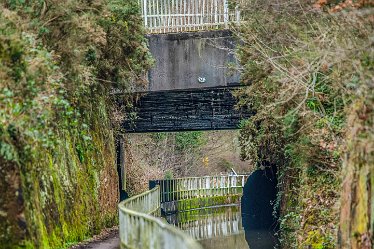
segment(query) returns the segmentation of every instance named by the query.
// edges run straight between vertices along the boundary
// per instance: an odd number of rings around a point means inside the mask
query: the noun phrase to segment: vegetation
[[[2,248],[65,248],[117,222],[118,180],[115,163],[115,141],[124,110],[117,110],[111,97],[113,90],[127,92],[146,83],[144,76],[152,63],[143,34],[137,1],[104,0],[50,1],[1,0],[0,7],[0,243]],[[237,51],[241,62],[242,81],[249,86],[237,92],[239,105],[256,111],[255,115],[242,123],[240,134],[241,156],[252,165],[278,168],[279,193],[275,208],[280,208],[280,239],[284,248],[364,248],[373,248],[374,138],[374,58],[373,35],[374,19],[373,2],[368,0],[320,0],[316,1],[296,0],[267,1],[263,0],[233,0],[241,5],[244,22],[235,32],[242,45]],[[200,132],[144,135],[128,139],[126,153],[132,163],[129,172],[129,186],[140,186],[140,189],[129,188],[130,195],[142,191],[148,179],[181,176],[210,174],[229,170],[234,167],[237,171],[250,171],[249,163],[239,164],[232,156],[232,134],[225,133],[206,135]]]
[[[245,22],[236,33],[242,44],[238,52],[242,65],[242,81],[250,87],[237,93],[241,105],[256,110],[256,115],[244,122],[240,137],[243,159],[250,160],[258,166],[278,166],[279,190],[277,205],[281,209],[280,226],[281,243],[284,248],[334,248],[338,245],[345,248],[372,248],[373,224],[370,212],[374,204],[370,194],[373,181],[373,108],[374,50],[372,40],[374,15],[372,1],[319,1],[312,5],[307,1],[268,1],[256,0],[241,2]],[[342,178],[346,188],[341,192]],[[360,211],[354,209],[355,204],[360,206]],[[339,228],[339,218],[344,221]],[[342,200],[342,208],[340,209],[340,196]],[[353,194],[354,199],[348,198]]]
[[[158,133],[146,134],[127,134],[126,139],[127,175],[127,190],[130,195],[141,193],[148,189],[148,181],[156,179],[168,179],[180,177],[195,176],[217,175],[223,172],[231,172],[232,167],[237,173],[250,173],[254,168],[247,162],[241,162],[239,155],[239,144],[237,140],[238,131],[200,131],[198,132]]]
[[[0,200],[0,242],[3,248],[62,248],[97,232],[102,228],[116,223],[118,181],[115,163],[114,133],[116,120],[111,120],[109,113],[114,112],[109,96],[113,88],[125,90],[145,82],[141,77],[148,68],[151,62],[145,43],[137,3],[114,0],[80,1],[36,1],[6,0],[0,2],[0,171],[2,176],[0,180],[1,195]]]

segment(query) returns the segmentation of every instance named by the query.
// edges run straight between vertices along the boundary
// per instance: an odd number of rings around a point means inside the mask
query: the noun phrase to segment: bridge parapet
[[[236,22],[236,23],[240,21],[240,12],[237,6],[230,4],[230,0],[139,0],[145,27],[149,33],[169,33],[195,31],[218,29],[227,28],[230,23]]]
[[[149,49],[155,61],[154,67],[150,69],[148,76],[149,84],[147,91],[181,90],[214,87],[234,86],[239,85],[240,79],[240,73],[234,69],[240,67],[234,52],[237,46],[237,42],[229,30],[214,30],[216,31],[192,32],[187,32],[171,34],[159,34],[147,35],[149,45]]]

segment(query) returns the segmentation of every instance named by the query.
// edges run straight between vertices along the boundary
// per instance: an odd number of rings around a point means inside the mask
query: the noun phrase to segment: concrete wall
[[[149,73],[149,89],[142,90],[155,91],[209,87],[235,85],[239,83],[239,73],[230,76],[227,67],[229,63],[237,63],[232,51],[235,47],[235,43],[230,31],[207,31],[205,32],[177,33],[173,34],[159,34],[147,36],[149,41],[149,47],[152,54],[156,61],[155,66]],[[199,77],[206,80],[204,82],[199,82]]]

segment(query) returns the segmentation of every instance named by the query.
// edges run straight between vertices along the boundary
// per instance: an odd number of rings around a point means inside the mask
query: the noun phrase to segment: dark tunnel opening
[[[245,231],[245,237],[248,244],[251,249],[261,248],[262,249],[273,249],[277,244],[277,238],[275,234],[279,226],[277,221],[278,211],[273,208],[277,197],[277,182],[276,167],[271,167],[271,166],[264,169],[258,169],[250,175],[243,189],[243,196],[241,201],[242,217],[243,226]]]

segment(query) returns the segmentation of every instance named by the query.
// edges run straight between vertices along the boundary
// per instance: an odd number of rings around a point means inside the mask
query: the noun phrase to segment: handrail
[[[119,204],[119,224],[120,243],[121,249],[127,248],[132,249],[172,249],[176,248],[185,249],[202,249],[201,245],[189,236],[178,229],[165,223],[150,214],[158,214],[160,207],[160,189],[158,185],[156,187],[139,195],[135,196],[124,201]]]
[[[193,198],[198,197],[203,197],[222,196],[242,194],[242,190],[249,175],[220,175],[218,176],[188,177],[182,178],[177,178],[165,180],[156,180],[150,181],[155,184],[159,185],[161,189],[161,203],[180,200]]]
[[[235,8],[229,6],[229,0],[165,0],[138,0],[145,27],[149,33],[161,33],[182,32],[208,30],[219,28],[228,28],[230,23],[240,23],[240,12],[238,6],[234,7]]]
[[[154,188],[152,189],[144,192],[140,194],[127,199],[119,204],[123,204],[127,209],[134,210],[141,213],[151,214],[151,215],[155,214],[159,211],[160,205],[160,200],[159,196],[160,190],[159,188]]]
[[[177,180],[192,179],[209,178],[216,177],[214,178],[223,177],[230,177],[234,176],[239,177],[247,177],[250,175],[248,174],[235,174],[237,175],[233,174],[234,175],[227,174],[229,175],[221,175],[205,176],[196,176],[180,177],[173,178],[170,180]]]

